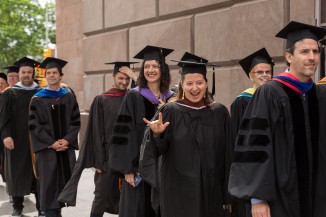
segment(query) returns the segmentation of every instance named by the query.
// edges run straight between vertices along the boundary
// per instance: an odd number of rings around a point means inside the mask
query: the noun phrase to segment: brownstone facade
[[[131,60],[134,55],[147,44],[171,48],[176,50],[167,58],[173,75],[173,85],[179,81],[178,69],[170,59],[180,59],[185,51],[192,52],[222,66],[216,70],[216,82],[217,86],[215,99],[229,107],[235,97],[251,84],[238,64],[238,60],[265,46],[276,62],[275,72],[283,71],[285,67],[283,60],[284,40],[273,37],[281,28],[291,20],[299,21],[311,24],[315,24],[316,9],[315,4],[317,0],[176,0],[56,0],[57,8],[57,41],[58,57],[70,61],[65,70],[64,82],[68,83],[76,92],[81,109],[87,111],[95,95],[100,93],[112,86],[111,77],[112,67],[103,63],[118,60]],[[326,16],[324,8],[321,16]],[[212,70],[210,68],[209,79]],[[135,70],[138,71],[137,64]]]

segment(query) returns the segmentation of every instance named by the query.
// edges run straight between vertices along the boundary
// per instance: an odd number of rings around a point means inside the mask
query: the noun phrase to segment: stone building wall
[[[286,67],[283,61],[284,40],[273,37],[290,19],[315,24],[315,0],[196,0],[56,0],[57,6],[57,39],[58,57],[68,60],[69,64],[64,70],[64,82],[68,83],[76,92],[81,109],[87,111],[94,97],[108,88],[112,86],[111,77],[112,67],[103,63],[119,60],[133,60],[133,56],[147,44],[176,49],[173,53],[167,57],[170,66],[174,85],[179,80],[178,69],[170,59],[180,59],[185,51],[192,52],[222,66],[216,70],[216,82],[217,86],[215,99],[229,107],[233,99],[241,92],[251,84],[238,64],[238,60],[265,46],[276,62],[276,72],[281,71]],[[207,78],[211,78],[211,70]]]

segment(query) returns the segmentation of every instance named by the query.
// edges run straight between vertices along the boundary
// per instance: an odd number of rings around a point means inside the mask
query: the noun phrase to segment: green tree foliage
[[[25,56],[31,57],[37,60],[42,60],[43,50],[45,46],[45,30],[46,10],[39,4],[37,0],[1,0],[0,5],[0,68],[10,65],[17,60]],[[49,35],[51,40],[55,39],[55,29],[54,25],[55,19],[54,6],[53,4],[48,7],[50,16],[49,17],[49,21],[53,22],[50,29]],[[55,43],[55,40],[50,42]]]

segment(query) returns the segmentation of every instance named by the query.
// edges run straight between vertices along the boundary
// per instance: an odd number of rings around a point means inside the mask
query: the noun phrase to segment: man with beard
[[[32,149],[35,154],[36,173],[39,185],[40,205],[41,209],[45,211],[46,217],[61,217],[61,209],[65,204],[59,203],[57,199],[61,191],[69,180],[76,161],[75,150],[78,150],[78,134],[80,127],[80,116],[79,107],[77,103],[75,95],[68,89],[61,87],[61,80],[63,75],[62,68],[68,63],[60,59],[49,57],[41,63],[40,67],[45,69],[45,75],[48,86],[35,94],[30,103],[29,122],[29,127],[32,144]]]
[[[311,78],[314,74],[317,68],[319,60],[319,49],[318,40],[326,35],[326,29],[292,21],[275,36],[287,39],[285,57],[289,67],[289,72],[284,72],[273,78],[273,80],[258,88],[249,104],[242,120],[237,138],[233,162],[231,169],[229,183],[229,190],[232,195],[238,198],[251,200],[253,217],[288,217],[292,216],[301,217],[316,217],[323,216],[325,212],[325,187],[319,184],[319,173],[323,169],[325,162],[320,163],[321,158],[318,150],[319,140],[319,116],[325,111],[318,111],[319,103],[316,88]]]
[[[34,69],[39,63],[31,59],[24,57],[13,64],[19,67],[19,82],[12,87],[5,90],[2,95],[0,101],[0,126],[1,138],[3,141],[5,148],[5,168],[6,188],[9,196],[12,196],[13,202],[13,211],[12,216],[22,216],[24,196],[28,195],[32,192],[35,193],[36,201],[36,206],[40,215],[44,214],[39,210],[39,202],[36,191],[36,182],[33,174],[31,149],[29,144],[28,123],[28,113],[30,100],[35,93],[39,90],[39,86],[33,81],[34,73]]]
[[[80,154],[71,179],[66,186],[59,197],[59,201],[72,205],[76,204],[77,187],[83,169],[94,167],[96,170],[94,179],[95,185],[94,197],[90,217],[101,217],[106,212],[113,214],[118,214],[119,210],[119,200],[120,196],[119,187],[119,181],[117,176],[108,171],[109,165],[109,151],[112,141],[112,137],[114,126],[120,106],[125,95],[130,82],[130,78],[136,80],[137,77],[133,71],[129,68],[130,64],[134,64],[136,62],[113,62],[107,64],[115,64],[112,76],[114,86],[107,91],[95,97],[90,109],[89,118],[85,139],[85,141],[81,148]]]

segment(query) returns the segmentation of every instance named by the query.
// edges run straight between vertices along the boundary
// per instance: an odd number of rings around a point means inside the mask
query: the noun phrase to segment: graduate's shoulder
[[[8,95],[12,94],[18,90],[11,87],[7,87],[2,93],[2,95]]]
[[[133,89],[132,89],[128,91],[123,100],[125,103],[130,104],[136,105],[137,104],[144,104],[142,103],[144,98],[137,90]]]
[[[316,91],[318,99],[321,102],[319,103],[325,104],[326,102],[326,84],[318,84],[320,85],[316,85]]]
[[[134,88],[129,90],[128,89],[126,96],[127,98],[127,96],[130,97],[139,97],[142,95],[138,92],[140,91],[138,91]]]
[[[94,97],[92,104],[96,104],[100,106],[110,105],[113,104],[113,105],[117,104],[121,105],[120,104],[125,96],[110,96],[110,95],[106,93],[102,93]]]
[[[222,112],[228,114],[229,114],[228,110],[225,105],[221,104],[223,103],[216,102],[212,102],[214,103],[210,104],[208,108],[209,108],[209,110],[216,112]]]
[[[326,84],[320,84],[316,85],[317,94],[318,93],[325,95],[326,95]]]
[[[282,83],[279,82],[275,80],[271,80],[266,83],[257,88],[257,90],[272,91],[280,91],[278,90],[283,89],[283,87]]]
[[[236,97],[233,101],[231,105],[231,107],[238,105],[248,104],[248,103],[251,99],[253,95],[244,95],[240,94],[240,95]]]

